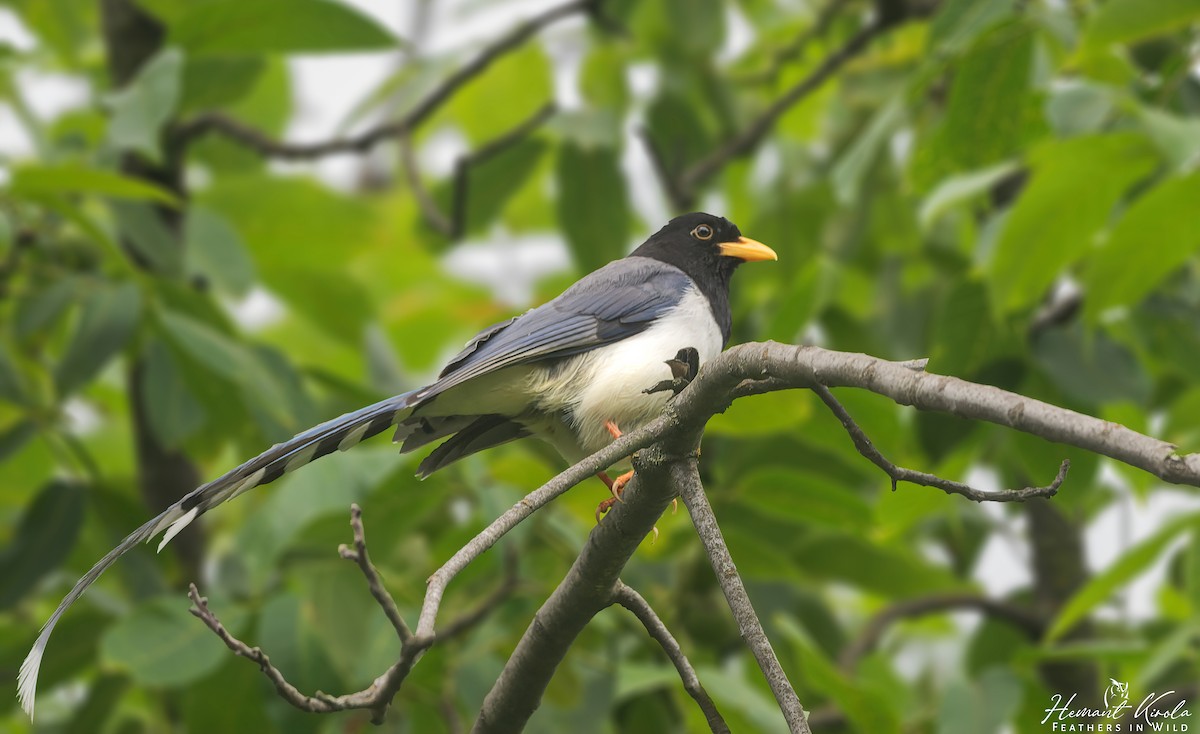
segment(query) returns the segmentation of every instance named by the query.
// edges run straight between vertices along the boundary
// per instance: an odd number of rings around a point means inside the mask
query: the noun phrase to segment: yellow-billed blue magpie
[[[345,450],[395,425],[402,453],[445,439],[417,468],[422,478],[472,453],[528,436],[544,439],[572,464],[605,446],[619,429],[635,429],[659,414],[667,399],[665,392],[647,393],[646,389],[672,376],[666,362],[684,349],[695,349],[701,364],[719,354],[731,336],[729,289],[732,274],[741,262],[777,259],[775,251],[742,235],[736,225],[723,218],[699,212],[675,218],[629,255],[585,276],[552,301],[480,332],[448,363],[434,383],[330,420],[274,447],[193,491],[129,535],[77,582],[48,620],[20,669],[18,694],[24,708],[32,716],[38,671],[47,640],[60,617],[110,565],[134,546],[163,534],[159,549],[198,516],[245,491],[270,482],[335,450]]]

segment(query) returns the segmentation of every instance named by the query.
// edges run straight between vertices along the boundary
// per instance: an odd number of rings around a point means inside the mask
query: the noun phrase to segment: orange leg
[[[612,480],[603,471],[597,475],[609,488],[613,496],[601,502],[597,507],[595,515],[598,524],[602,516],[608,512],[621,498],[625,487],[634,476],[634,472],[630,471]],[[621,437],[622,433],[616,423],[611,420],[606,420],[604,425],[614,440]],[[654,540],[658,537],[658,529],[654,526],[653,530]],[[677,507],[677,503],[673,500],[673,507]]]

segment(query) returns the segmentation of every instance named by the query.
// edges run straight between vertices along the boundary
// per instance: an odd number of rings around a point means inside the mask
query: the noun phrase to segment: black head
[[[630,255],[656,259],[678,267],[703,286],[713,280],[727,287],[733,271],[743,262],[762,260],[777,260],[776,253],[766,246],[743,236],[737,226],[725,218],[701,212],[696,212],[675,217]]]
[[[734,270],[743,262],[778,259],[776,253],[768,247],[754,240],[744,237],[736,225],[724,218],[701,212],[696,212],[675,217],[634,251],[630,255],[655,259],[677,267],[689,276],[707,298],[724,336],[728,340],[731,324],[729,297],[729,285]]]

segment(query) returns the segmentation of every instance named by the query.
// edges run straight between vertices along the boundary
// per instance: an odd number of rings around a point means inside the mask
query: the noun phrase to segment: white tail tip
[[[166,530],[158,546],[158,552],[161,552],[166,545],[180,532],[190,524],[198,516],[198,506],[193,508],[173,522]]]
[[[18,699],[22,708],[32,721],[34,716],[36,689],[38,676],[48,635],[43,634],[38,639],[21,665],[18,678]]]

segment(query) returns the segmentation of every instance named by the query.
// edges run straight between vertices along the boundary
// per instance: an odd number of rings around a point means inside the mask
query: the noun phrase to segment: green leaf
[[[52,281],[44,287],[25,294],[18,300],[13,318],[14,332],[19,339],[24,340],[45,332],[63,314],[74,299],[80,287],[80,282],[74,278],[66,277]]]
[[[978,281],[964,278],[953,286],[940,307],[933,325],[931,360],[932,369],[939,373],[967,378],[986,361],[995,336],[987,289]]]
[[[1200,228],[1180,213],[1190,210],[1200,199],[1200,169],[1186,176],[1171,178],[1159,184],[1136,200],[1116,224],[1106,244],[1089,259],[1084,279],[1086,285],[1085,314],[1093,320],[1106,309],[1116,305],[1135,304],[1143,298],[1168,275],[1194,257],[1200,248]],[[1148,244],[1153,246],[1152,254],[1146,251]]]
[[[345,262],[374,239],[378,216],[375,209],[361,199],[344,196],[331,191],[315,181],[303,178],[281,178],[258,174],[221,178],[197,197],[198,203],[226,219],[249,246],[268,286],[272,286],[271,275],[277,266],[296,267],[325,272],[330,270],[331,262]]]
[[[591,271],[626,254],[631,234],[631,214],[624,180],[616,150],[608,148],[585,148],[570,143],[560,146],[556,172],[558,187],[557,213],[559,221],[579,271]]]
[[[267,709],[276,700],[263,694],[266,682],[259,670],[239,657],[227,655],[224,664],[215,672],[187,688],[182,707],[182,722],[187,732],[253,732],[257,734],[272,734],[280,730],[268,716]]]
[[[0,399],[4,399],[16,404],[24,404],[28,401],[27,390],[25,380],[15,362],[12,355],[10,345],[0,341]]]
[[[1075,322],[1067,327],[1047,331],[1036,336],[1031,351],[1034,360],[1067,396],[1097,405],[1119,400],[1128,400],[1141,404],[1151,397],[1152,383],[1143,364],[1139,362],[1131,351],[1105,333],[1087,334],[1081,323]]]
[[[798,660],[800,673],[806,686],[828,697],[843,711],[857,732],[884,733],[892,732],[898,734],[901,730],[900,721],[894,708],[882,693],[865,684],[847,679],[808,637],[804,630],[788,617],[778,619],[778,625],[788,639]]]
[[[714,418],[707,429],[714,435],[727,435],[745,437],[762,437],[783,432],[795,428],[812,415],[812,404],[807,395],[798,391],[788,391],[741,399],[735,402],[723,413]]]
[[[1038,301],[1063,268],[1088,249],[1096,233],[1106,222],[1118,198],[1134,183],[1146,175],[1157,161],[1153,149],[1143,136],[1130,133],[1117,133],[1109,135],[1083,136],[1047,145],[1036,152],[1033,159],[1033,176],[1008,216],[986,275],[995,296],[994,305],[1003,311],[1015,310]]]
[[[1194,20],[1200,19],[1200,0],[1155,0],[1149,3],[1142,0],[1108,0],[1101,4],[1089,20],[1080,45],[1080,53],[1095,53],[1112,44],[1127,43],[1163,34],[1183,27]]]
[[[1008,161],[996,165],[943,179],[921,204],[918,217],[921,226],[927,229],[949,210],[959,205],[977,198],[989,191],[994,185],[1019,169],[1019,164],[1013,161]]]
[[[1147,135],[1159,149],[1162,156],[1169,163],[1173,164],[1177,172],[1188,172],[1200,164],[1200,120],[1175,116],[1159,109],[1148,107],[1138,107],[1137,117]]]
[[[546,141],[535,139],[526,139],[514,145],[508,146],[468,170],[467,177],[465,224],[465,235],[484,234],[504,210],[506,205],[522,188],[538,168],[539,163],[548,147]],[[448,203],[450,190],[454,183],[448,181],[440,197]]]
[[[891,597],[902,597],[958,587],[960,583],[946,570],[929,564],[913,554],[896,547],[880,547],[863,538],[847,534],[820,534],[804,541],[796,551],[796,558],[807,574],[824,580],[845,582],[865,590]]]
[[[179,113],[185,114],[227,107],[236,103],[252,92],[267,69],[266,60],[260,56],[217,56],[187,59],[183,70],[182,85],[182,97],[179,102]]]
[[[195,205],[189,208],[184,225],[185,272],[189,278],[201,277],[207,282],[232,295],[241,297],[246,295],[254,283],[255,277],[254,267],[240,236],[227,220],[207,207]]]
[[[462,130],[471,143],[478,145],[490,140],[521,123],[553,97],[553,70],[542,44],[526,44],[520,48],[497,59],[478,77],[470,81],[459,90],[430,123],[435,125],[447,122]]]
[[[280,669],[287,671],[289,681],[303,690],[342,690],[344,686],[321,643],[314,633],[309,618],[310,612],[302,599],[294,594],[283,593],[269,599],[263,606],[258,616],[257,636],[263,649],[270,650],[273,664]]]
[[[159,312],[162,337],[176,348],[178,356],[187,362],[179,364],[180,373],[184,375],[191,365],[195,365],[237,388],[240,393],[240,403],[270,439],[276,440],[290,436],[299,430],[296,411],[298,404],[287,375],[281,373],[281,365],[271,363],[265,356],[201,321],[167,310]]]
[[[1046,115],[1051,126],[1057,134],[1064,137],[1100,131],[1113,112],[1116,96],[1111,88],[1096,84],[1075,81],[1058,85],[1051,90],[1046,106]]]
[[[134,251],[137,260],[157,274],[174,277],[182,272],[182,252],[179,243],[163,218],[151,205],[143,202],[116,201],[111,204],[124,242]]]
[[[1022,693],[1022,684],[1012,671],[995,666],[985,671],[974,680],[954,679],[942,694],[942,701],[938,718],[938,734],[958,734],[965,731],[974,734],[991,734],[1001,730],[1005,723],[1011,721],[1020,704]]]
[[[218,668],[228,655],[227,649],[205,625],[199,623],[188,611],[187,601],[174,596],[158,597],[140,605],[105,631],[100,643],[100,658],[104,663],[129,672],[134,681],[140,685],[152,687],[175,687],[184,686],[199,680]],[[246,613],[239,608],[213,601],[223,624],[233,635],[239,635],[245,624]]]
[[[1177,538],[1186,531],[1200,526],[1200,513],[1191,513],[1166,522],[1152,535],[1124,551],[1122,555],[1110,566],[1090,579],[1083,587],[1079,589],[1063,607],[1047,632],[1044,639],[1046,643],[1053,642],[1070,630],[1097,606],[1108,601],[1116,591],[1146,571]]]
[[[82,525],[86,495],[82,486],[66,480],[56,479],[45,486],[22,515],[12,540],[0,555],[0,609],[11,607],[33,588],[42,577],[59,566],[73,549]]]
[[[368,293],[360,281],[344,270],[276,266],[267,272],[266,279],[273,291],[290,304],[294,309],[330,335],[355,348],[361,345],[364,328],[374,315],[375,310]]]
[[[628,83],[626,77],[626,54],[618,43],[599,43],[592,45],[583,63],[580,79],[581,92],[591,105],[616,111],[624,110],[628,103],[629,95]]]
[[[177,23],[172,24],[170,40],[196,55],[218,55],[286,53],[318,53],[322,52],[396,50],[401,41],[369,17],[345,4],[328,0],[213,0],[193,4]]]
[[[18,168],[13,172],[12,189],[13,194],[37,198],[68,194],[89,194],[124,199],[145,200],[174,205],[179,204],[175,195],[157,186],[140,179],[130,177],[111,171],[86,167],[75,164],[54,165],[31,165]]]
[[[171,352],[161,340],[155,339],[148,344],[144,360],[144,378],[142,386],[145,396],[144,402],[149,424],[157,440],[168,448],[177,448],[205,423],[205,411],[203,406],[192,394],[179,373]]]
[[[0,430],[0,462],[20,451],[37,433],[38,426],[33,420],[21,420]]]
[[[746,506],[791,522],[847,530],[866,530],[872,514],[871,505],[838,482],[814,473],[783,466],[773,466],[752,471],[739,483],[738,492]]]
[[[141,295],[136,284],[127,282],[100,286],[86,297],[81,304],[80,319],[55,370],[55,382],[60,395],[65,395],[83,386],[94,377],[107,362],[121,350],[133,335],[139,319],[141,308]]]
[[[897,96],[877,113],[861,134],[856,137],[855,141],[835,165],[831,173],[833,187],[837,200],[844,205],[850,205],[857,201],[862,182],[888,138],[902,124],[905,110],[901,96]]]
[[[944,52],[953,53],[970,45],[978,36],[1011,16],[1015,5],[1014,0],[949,0],[939,5],[939,11],[930,25],[930,46],[938,48]]]
[[[108,97],[113,113],[108,129],[109,140],[116,148],[139,151],[155,162],[161,160],[160,135],[164,125],[172,116],[180,99],[182,74],[184,59],[179,49],[169,48],[160,52],[142,66],[133,80],[124,88]]]
[[[1034,30],[1023,23],[1013,23],[997,29],[981,38],[955,71],[950,91],[945,118],[924,153],[918,147],[918,163],[927,176],[939,177],[945,172],[975,169],[995,164],[1015,155],[1043,129],[1040,111],[1035,103],[1032,88],[1032,76],[1034,53]]]

